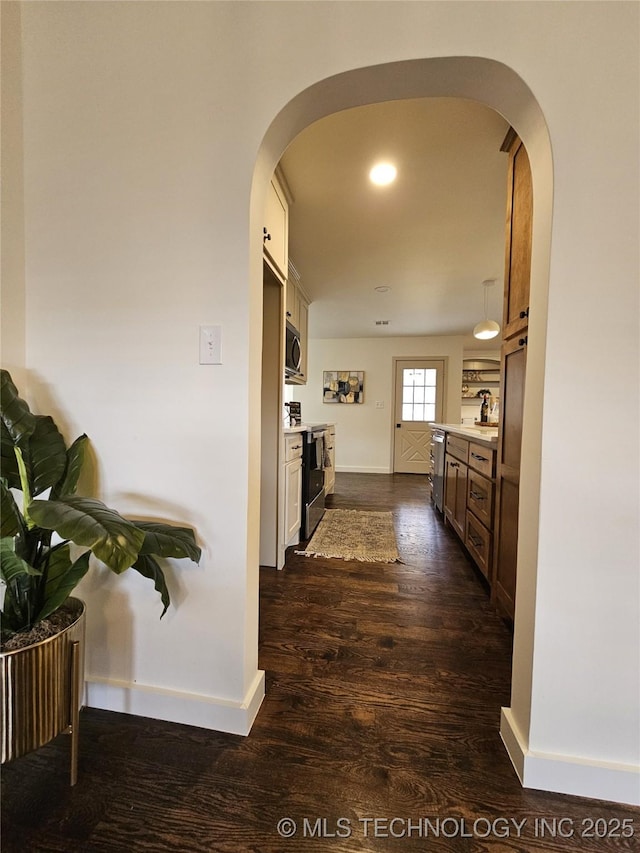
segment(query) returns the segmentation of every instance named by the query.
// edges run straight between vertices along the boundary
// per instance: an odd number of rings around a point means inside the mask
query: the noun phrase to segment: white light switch
[[[199,329],[199,364],[222,364],[221,339],[221,326],[213,325],[202,325]]]
[[[384,401],[376,401],[376,405],[375,403],[377,409],[383,409],[384,407]]]

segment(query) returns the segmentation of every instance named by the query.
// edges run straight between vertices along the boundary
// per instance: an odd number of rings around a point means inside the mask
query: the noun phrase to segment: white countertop
[[[432,423],[430,427],[439,429],[473,440],[493,445],[497,445],[498,435],[498,425],[476,426],[457,424],[450,424]]]
[[[322,428],[327,428],[335,425],[332,423],[323,423],[319,424],[313,423],[304,423],[300,425],[295,427],[284,427],[283,430],[284,434],[291,434],[298,433],[304,431],[310,431]]]

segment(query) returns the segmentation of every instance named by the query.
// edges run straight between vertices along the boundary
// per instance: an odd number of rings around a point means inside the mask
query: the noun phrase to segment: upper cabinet
[[[309,302],[300,284],[300,276],[294,265],[289,261],[288,270],[288,275],[286,283],[286,296],[285,300],[286,310],[286,320],[292,324],[299,333],[300,340],[301,360],[300,372],[299,376],[288,376],[285,384],[307,384],[307,351],[308,329],[308,310]]]
[[[287,199],[281,183],[275,174],[270,183],[266,204],[263,231],[263,244],[265,255],[278,275],[284,280],[287,276],[288,266],[288,220],[289,216]]]
[[[533,203],[532,180],[528,155],[520,139],[512,131],[505,140],[503,147],[509,154],[508,186],[506,228],[503,327],[503,339],[509,339],[518,334],[528,326],[529,302],[529,289],[531,261]]]

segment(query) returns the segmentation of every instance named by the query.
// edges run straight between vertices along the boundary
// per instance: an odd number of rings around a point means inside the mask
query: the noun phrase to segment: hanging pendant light
[[[488,319],[488,289],[497,283],[495,279],[489,279],[482,282],[484,289],[484,315],[485,319],[480,322],[474,327],[473,332],[474,337],[481,340],[489,340],[497,336],[500,332],[500,326],[496,321]]]

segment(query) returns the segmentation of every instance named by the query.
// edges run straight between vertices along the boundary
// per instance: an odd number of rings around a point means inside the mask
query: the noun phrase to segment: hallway
[[[289,551],[285,571],[262,570],[260,666],[267,671],[267,695],[249,738],[88,709],[82,718],[79,784],[68,789],[68,743],[64,737],[3,769],[3,851],[16,851],[131,851],[295,853],[299,851],[574,851],[632,850],[636,839],[624,837],[630,827],[640,833],[639,811],[612,804],[522,789],[498,735],[500,707],[509,703],[510,632],[492,609],[478,573],[428,502],[425,476],[339,474],[329,507],[393,511],[402,563],[370,564],[300,557]],[[611,837],[598,837],[594,823],[598,818]]]

